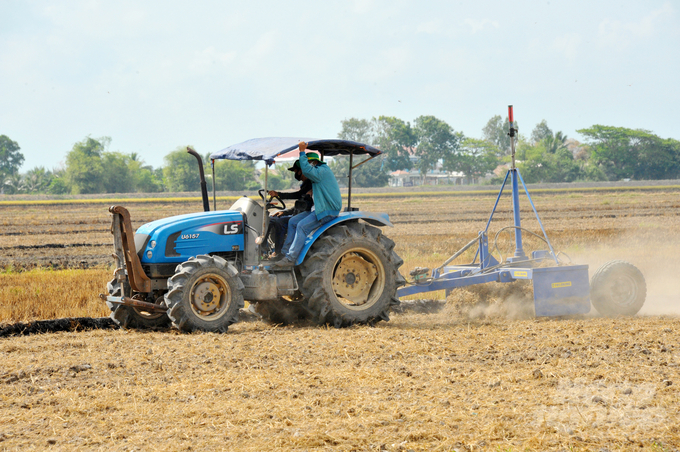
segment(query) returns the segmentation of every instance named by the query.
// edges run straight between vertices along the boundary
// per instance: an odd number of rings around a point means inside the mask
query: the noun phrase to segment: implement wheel
[[[144,329],[163,328],[170,326],[170,320],[165,312],[150,312],[142,308],[126,306],[106,301],[107,305],[111,311],[110,317],[116,324],[122,328]],[[108,295],[117,297],[126,296],[130,297],[131,295],[129,286],[125,291],[119,280],[113,279],[107,283]],[[164,300],[161,296],[157,300],[149,301],[159,304]]]
[[[338,328],[355,324],[372,324],[382,320],[389,320],[388,312],[393,305],[400,304],[395,291],[406,282],[399,272],[399,267],[404,263],[393,250],[394,242],[382,234],[381,230],[364,223],[353,222],[338,225],[331,228],[313,244],[299,270],[302,278],[301,291],[305,298],[303,302],[312,319],[321,324],[330,324]]]
[[[642,273],[633,265],[624,261],[617,260],[606,263],[598,269],[591,279],[591,300],[593,305],[602,316],[613,317],[618,315],[629,316],[635,315],[644,304],[646,296],[646,284]]]
[[[183,331],[189,332],[196,330],[219,332],[226,332],[229,325],[237,321],[239,309],[243,308],[244,304],[242,292],[244,287],[239,277],[237,269],[218,256],[199,255],[177,266],[176,272],[168,281],[168,291],[165,296],[165,302],[168,308],[168,316],[172,321],[174,326]]]

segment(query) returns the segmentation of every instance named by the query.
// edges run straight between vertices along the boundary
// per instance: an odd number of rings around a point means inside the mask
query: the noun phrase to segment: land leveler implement
[[[632,264],[622,261],[612,261],[605,264],[595,273],[589,283],[588,265],[565,265],[552,247],[527,188],[515,163],[515,140],[517,128],[513,115],[513,107],[509,106],[508,113],[512,160],[485,228],[478,235],[436,269],[418,268],[411,272],[412,282],[396,291],[399,297],[443,290],[447,293],[457,288],[491,282],[509,283],[524,280],[532,280],[535,316],[558,316],[588,313],[593,305],[600,314],[607,316],[634,315],[641,309],[646,297],[646,285],[642,273]],[[494,257],[489,246],[489,228],[509,177],[512,193],[513,225],[500,230],[495,234],[494,245],[501,231],[514,229],[515,250],[513,256],[499,260]],[[520,182],[542,231],[542,237],[521,227],[519,188]],[[543,240],[549,250],[534,251],[528,257],[523,248],[523,232],[527,232]],[[448,265],[476,244],[477,249],[472,263],[465,265]]]

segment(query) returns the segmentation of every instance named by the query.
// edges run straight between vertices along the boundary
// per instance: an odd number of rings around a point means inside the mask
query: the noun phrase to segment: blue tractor
[[[210,155],[214,179],[214,161],[220,159],[265,161],[264,186],[257,201],[245,196],[237,200],[229,210],[216,210],[216,196],[213,182],[213,208],[211,212],[201,157],[192,149],[187,150],[198,159],[204,211],[156,220],[133,230],[129,212],[122,206],[111,206],[116,266],[113,279],[108,283],[108,295],[101,295],[111,310],[111,317],[120,327],[137,328],[167,327],[171,324],[183,331],[224,331],[236,320],[245,300],[256,308],[256,312],[277,323],[300,319],[341,327],[356,324],[370,324],[389,319],[388,313],[392,306],[399,303],[396,291],[406,282],[398,270],[403,262],[394,251],[394,242],[384,235],[379,227],[392,226],[387,214],[362,212],[351,206],[351,170],[382,153],[377,148],[353,141],[282,138],[252,139]],[[323,157],[349,155],[349,178],[347,206],[339,216],[310,234],[293,269],[273,270],[268,256],[269,211],[285,208],[284,201],[267,196],[268,168],[277,158],[297,148],[299,141],[308,141],[308,148]],[[356,156],[367,156],[355,165]]]

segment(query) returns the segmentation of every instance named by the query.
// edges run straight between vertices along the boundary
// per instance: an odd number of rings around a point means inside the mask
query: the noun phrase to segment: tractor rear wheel
[[[612,317],[618,315],[629,316],[635,315],[644,304],[646,296],[646,285],[644,277],[640,271],[633,265],[624,261],[616,260],[605,264],[596,271],[591,280],[591,303],[602,316]]]
[[[111,311],[110,317],[116,324],[122,328],[145,329],[160,328],[164,328],[170,325],[170,320],[165,312],[150,312],[142,308],[131,307],[109,302],[107,300],[107,305]],[[107,283],[107,287],[109,295],[114,297],[131,296],[129,286],[125,291],[120,281],[115,278]],[[164,300],[160,296],[159,299],[152,301],[158,304]]]
[[[243,308],[244,304],[242,291],[244,287],[236,268],[218,256],[201,255],[191,258],[178,266],[175,273],[168,281],[168,291],[165,295],[165,302],[168,308],[168,316],[172,321],[174,326],[183,331],[189,332],[196,330],[220,332],[226,332],[229,325],[237,321],[239,309]]]
[[[355,324],[373,324],[381,320],[389,320],[388,312],[393,305],[400,304],[395,291],[406,282],[398,270],[404,261],[393,251],[394,242],[382,234],[380,229],[364,223],[353,222],[340,224],[331,228],[313,244],[299,269],[301,277],[301,291],[304,297],[305,310],[310,313],[313,320],[321,324],[330,324],[338,328]]]

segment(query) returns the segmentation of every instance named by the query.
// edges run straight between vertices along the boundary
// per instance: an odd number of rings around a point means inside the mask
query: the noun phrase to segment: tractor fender
[[[300,265],[303,261],[308,251],[317,239],[324,234],[326,230],[340,223],[354,221],[362,220],[374,226],[386,226],[393,227],[393,224],[390,222],[388,214],[384,213],[378,213],[355,211],[350,212],[342,212],[335,218],[312,232],[307,238],[301,252],[296,261],[295,265]]]

